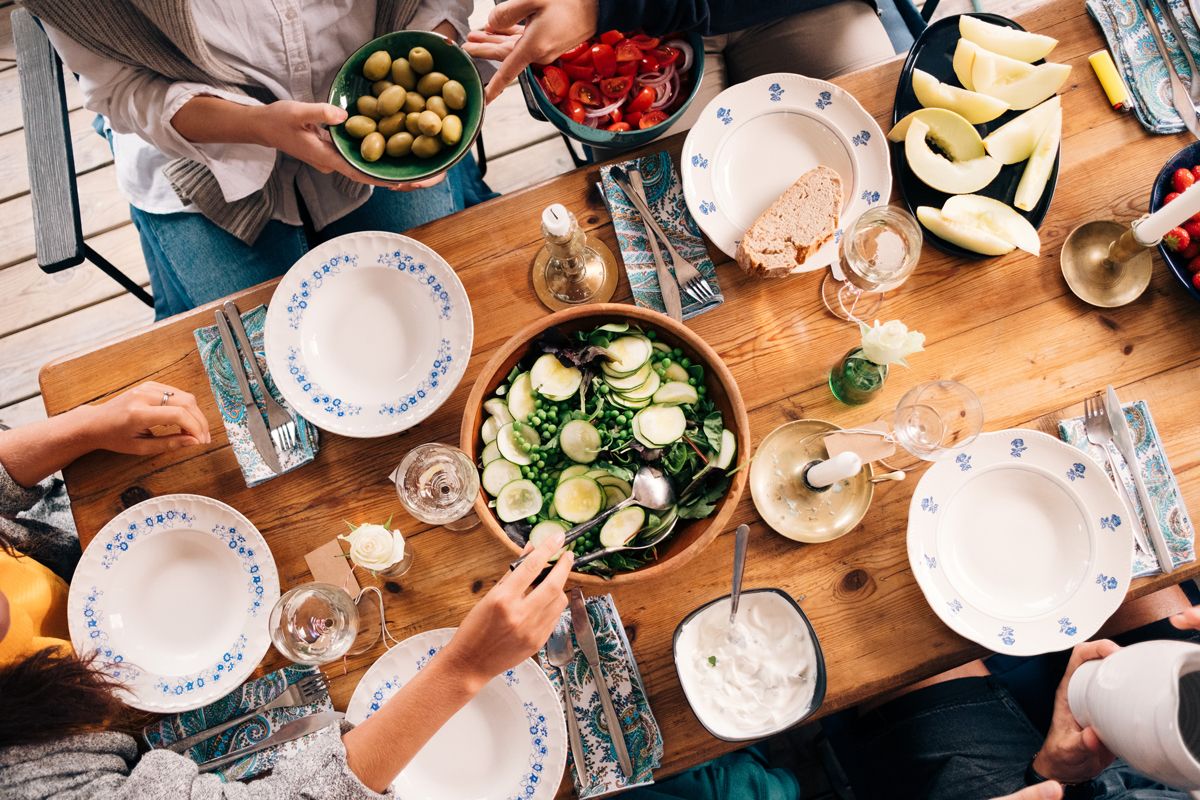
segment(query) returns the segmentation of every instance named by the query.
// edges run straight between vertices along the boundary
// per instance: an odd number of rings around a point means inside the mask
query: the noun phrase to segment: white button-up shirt
[[[296,186],[315,225],[320,228],[351,211],[363,201],[349,199],[333,188],[332,176],[322,174],[273,149],[253,144],[193,144],[182,137],[170,122],[183,105],[197,95],[210,95],[247,105],[259,105],[258,100],[197,83],[180,82],[100,56],[47,25],[47,33],[68,69],[78,74],[85,107],[105,116],[113,132],[113,146],[118,186],[135,207],[153,214],[196,210],[181,201],[163,173],[163,166],[179,156],[204,164],[213,172],[228,202],[240,199],[264,188],[279,160],[279,179],[284,187]],[[376,0],[191,0],[197,29],[217,58],[244,73],[249,83],[259,85],[276,99],[326,103],[334,76],[347,57],[374,36]],[[474,0],[424,0],[408,28],[428,30],[449,21],[464,39]],[[284,191],[273,218],[295,226],[302,223],[295,193]]]

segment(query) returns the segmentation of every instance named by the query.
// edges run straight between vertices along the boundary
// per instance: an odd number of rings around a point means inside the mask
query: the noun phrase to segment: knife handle
[[[1140,463],[1135,457],[1129,467],[1134,479],[1135,487],[1146,518],[1148,530],[1161,571],[1165,574],[1171,573],[1175,569],[1168,545],[1154,510],[1154,506],[1141,473]]]
[[[619,716],[616,712],[601,664],[598,660],[595,664],[589,663],[595,678],[604,712],[608,721],[610,737],[616,751],[618,760],[626,779],[633,779],[633,768]]]
[[[250,388],[243,363],[237,348],[230,324],[224,313],[221,309],[216,309],[215,314],[216,324],[224,352],[231,365],[231,370],[237,382],[244,404],[258,412],[257,406]]]

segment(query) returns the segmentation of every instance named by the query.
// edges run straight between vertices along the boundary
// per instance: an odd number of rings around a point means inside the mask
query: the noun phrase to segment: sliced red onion
[[[694,61],[694,56],[692,48],[690,44],[683,40],[675,39],[666,43],[666,45],[680,50],[683,58],[683,64],[678,68],[682,71],[688,70]]]
[[[621,106],[625,102],[625,98],[621,98],[609,104],[598,109],[587,110],[584,117],[591,118],[599,118],[610,114]]]
[[[646,73],[636,76],[637,82],[644,85],[652,85],[667,79],[666,73],[656,71]]]
[[[675,93],[674,82],[669,80],[667,83],[656,87],[657,98],[651,105],[651,109],[656,110],[666,106],[671,100]]]

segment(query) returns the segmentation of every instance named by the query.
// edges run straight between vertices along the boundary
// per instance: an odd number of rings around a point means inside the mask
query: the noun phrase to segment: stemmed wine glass
[[[469,530],[480,523],[472,508],[480,489],[479,473],[471,459],[461,449],[442,443],[428,443],[416,447],[407,454],[392,475],[401,503],[412,516],[431,525],[438,525],[451,530]]]
[[[907,392],[898,403],[893,415],[892,428],[896,442],[908,453],[920,460],[935,461],[950,457],[970,444],[981,433],[984,416],[979,398],[968,386],[952,380],[942,380],[918,384]]]
[[[867,210],[844,229],[840,242],[840,261],[846,280],[840,282],[834,278],[831,272],[826,274],[821,285],[822,300],[830,313],[841,319],[854,322],[870,317],[879,310],[884,292],[899,287],[914,271],[919,260],[923,239],[920,225],[907,211],[893,206],[883,206]]]
[[[271,610],[269,629],[273,645],[281,654],[295,663],[309,665],[324,665],[345,657],[361,654],[373,648],[379,641],[397,643],[387,627],[382,592],[376,587],[366,587],[354,598],[343,588],[329,583],[311,582],[293,588],[281,596]],[[365,625],[358,605],[367,594],[374,594],[377,603],[379,631],[375,634],[373,624]],[[358,647],[354,646],[361,632],[366,634]]]

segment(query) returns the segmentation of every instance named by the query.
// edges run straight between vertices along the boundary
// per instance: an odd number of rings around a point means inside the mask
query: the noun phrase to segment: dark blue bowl
[[[1155,181],[1152,191],[1149,208],[1151,214],[1163,206],[1163,198],[1172,191],[1171,177],[1176,170],[1181,167],[1191,168],[1200,162],[1200,142],[1193,142],[1176,153],[1167,161]],[[1200,302],[1200,291],[1193,285],[1191,273],[1187,270],[1185,261],[1161,243],[1157,248],[1168,267],[1192,297]]]

